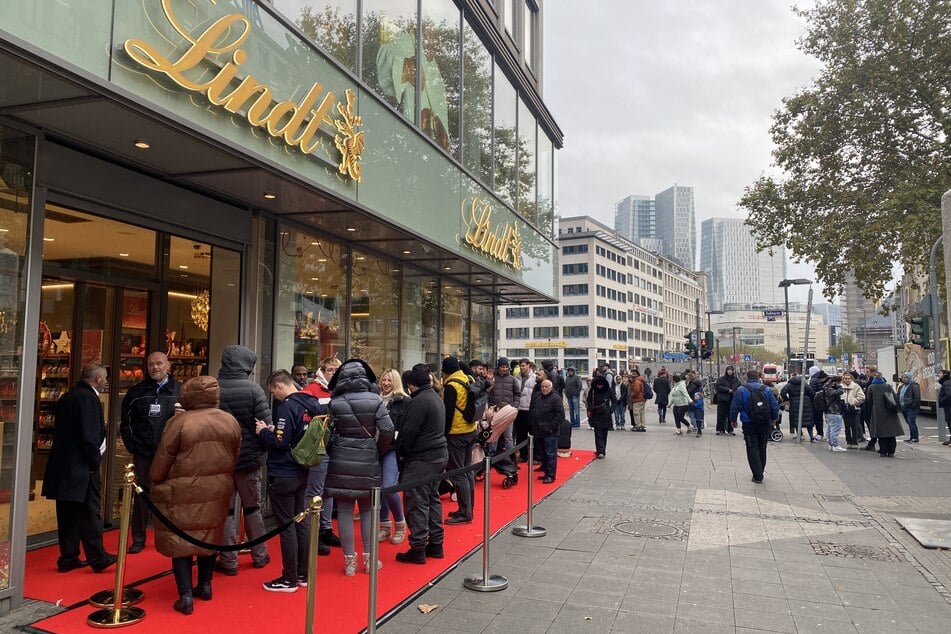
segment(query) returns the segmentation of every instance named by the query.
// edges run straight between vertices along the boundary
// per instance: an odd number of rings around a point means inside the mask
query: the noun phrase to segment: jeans
[[[763,480],[767,457],[767,445],[770,429],[768,425],[753,425],[745,424],[743,428],[744,439],[746,445],[748,462],[754,479],[759,480]]]
[[[839,446],[839,435],[843,425],[843,416],[840,414],[830,414],[826,414],[826,439],[829,445],[834,448]]]
[[[580,395],[568,396],[569,412],[571,427],[576,428],[580,427]]]
[[[377,536],[371,536],[371,521],[370,504],[368,499],[364,498],[360,500],[346,499],[338,500],[338,524],[341,546],[344,554],[351,555],[356,554],[355,547],[355,530],[354,508],[357,504],[359,513],[361,538],[364,552],[369,552],[371,548],[371,540]]]
[[[542,463],[544,477],[556,478],[557,455],[559,436],[548,436],[539,439],[543,448],[544,454],[544,458]]]
[[[319,529],[322,531],[332,531],[332,517],[334,505],[332,497],[323,497],[324,484],[330,460],[330,456],[326,456],[319,465],[309,469],[308,480],[305,495],[307,500],[311,499],[315,496],[322,496],[322,508],[320,516]]]
[[[699,413],[694,410],[693,415],[694,429],[699,435],[704,427],[704,413]]]
[[[665,404],[657,404],[658,412],[659,422],[662,423],[666,422],[666,417],[668,406],[665,402]]]
[[[615,426],[622,428],[625,426],[626,418],[626,406],[623,402],[619,402],[615,404],[614,415]]]
[[[402,500],[399,492],[395,492],[383,497],[380,516],[382,521],[389,521],[390,512],[392,511],[393,520],[397,522],[404,522],[404,516]],[[396,451],[389,451],[380,458],[382,477],[382,486],[384,488],[396,485],[399,479],[399,473],[397,465]]]
[[[919,413],[919,408],[911,408],[905,410],[904,413],[905,419],[908,425],[909,431],[909,440],[919,440],[919,432],[916,420]]]
[[[229,511],[224,524],[224,544],[233,545],[237,543],[236,507],[239,499],[242,505],[244,521],[247,537],[252,540],[265,533],[263,517],[260,507],[261,501],[262,467],[258,467],[249,471],[240,471],[233,474],[235,492],[232,495]],[[237,551],[223,551],[219,553],[218,560],[220,566],[231,569],[237,569]],[[254,563],[262,565],[267,561],[268,553],[267,542],[252,547],[252,559]]]
[[[296,515],[306,510],[305,493],[307,482],[307,475],[302,473],[299,477],[269,477],[268,491],[270,503],[276,521],[280,526],[292,520]],[[280,542],[282,558],[282,579],[295,585],[299,577],[306,577],[308,564],[309,527],[307,522],[291,522],[291,524],[280,533]]]

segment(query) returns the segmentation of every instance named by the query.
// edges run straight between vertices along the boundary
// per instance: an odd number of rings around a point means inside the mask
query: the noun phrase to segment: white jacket
[[[536,381],[535,374],[531,372],[527,379],[521,385],[521,389],[519,399],[517,406],[520,411],[528,411],[530,408],[532,395]],[[522,376],[517,377],[520,382],[522,381]]]

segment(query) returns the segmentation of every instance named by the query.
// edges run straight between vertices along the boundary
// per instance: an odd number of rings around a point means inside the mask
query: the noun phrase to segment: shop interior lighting
[[[346,226],[346,231],[351,232],[356,232],[358,228],[349,226],[347,228]]]
[[[318,258],[318,262],[326,262],[327,260],[327,258]]]
[[[187,270],[189,268],[188,265],[178,265],[178,268],[183,270]]]
[[[9,229],[5,228],[0,228],[0,233],[5,233],[10,231]]]
[[[136,148],[144,150],[150,149],[151,145],[149,141],[143,139],[135,140],[133,144]]]
[[[445,265],[444,267],[443,265],[443,270],[446,271],[452,270],[450,269],[453,268],[449,265]]]
[[[130,254],[125,252],[120,252],[117,254],[121,257],[129,257]]]
[[[199,295],[172,291],[170,291],[166,294],[170,297],[173,297],[192,300],[196,299]]]
[[[276,194],[270,192],[266,192],[262,195],[265,199],[272,200],[276,199]]]
[[[311,279],[310,277],[311,281],[319,281],[320,278],[316,277],[312,277]]]
[[[321,243],[317,240],[315,240],[310,243],[312,247],[313,246],[319,246],[320,244]]]
[[[44,237],[43,240],[47,242],[51,242],[55,241],[55,238],[49,237]]]
[[[401,252],[405,255],[409,255],[413,252],[409,251],[411,250],[405,249]]]

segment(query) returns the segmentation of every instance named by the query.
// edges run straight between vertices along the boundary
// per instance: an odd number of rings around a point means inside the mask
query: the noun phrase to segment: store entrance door
[[[48,277],[43,279],[42,290],[36,408],[32,471],[33,483],[28,521],[28,535],[35,540],[56,530],[55,504],[41,496],[42,481],[51,445],[55,402],[80,379],[82,367],[89,364],[103,365],[107,370],[110,386],[100,394],[107,430],[106,453],[102,462],[100,476],[107,485],[103,487],[103,516],[107,523],[118,516],[120,488],[124,466],[132,460],[119,439],[120,403],[129,387],[143,378],[145,355],[149,334],[152,289],[120,287],[79,280],[67,280]]]

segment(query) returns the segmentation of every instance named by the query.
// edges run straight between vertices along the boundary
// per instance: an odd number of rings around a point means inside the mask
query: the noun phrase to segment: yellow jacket
[[[447,423],[448,435],[456,435],[474,432],[476,428],[476,422],[469,423],[463,418],[462,413],[466,407],[468,399],[468,387],[470,379],[461,369],[443,378],[443,399],[446,406],[446,419],[451,422]],[[446,388],[451,386],[456,397],[453,401],[451,394]]]

